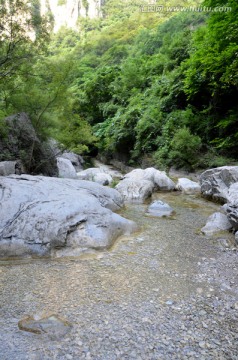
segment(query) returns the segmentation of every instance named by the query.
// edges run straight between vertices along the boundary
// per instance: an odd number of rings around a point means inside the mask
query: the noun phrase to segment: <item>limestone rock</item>
[[[220,201],[224,203],[228,200],[228,191],[231,185],[238,182],[238,166],[226,166],[207,170],[201,174],[200,178],[201,190],[203,196],[216,200]]]
[[[17,173],[16,172],[16,168],[17,162],[15,161],[4,161],[0,162],[0,176],[5,176],[9,175]]]
[[[117,184],[116,188],[122,196],[123,198],[126,202],[139,203],[143,202],[152,195],[154,187],[153,183],[149,180],[145,180],[135,181],[127,179],[124,179]]]
[[[66,159],[70,160],[76,171],[77,172],[83,170],[83,165],[84,161],[82,157],[82,156],[79,155],[72,152],[68,152],[66,151],[62,153],[61,157]]]
[[[57,157],[57,165],[58,169],[59,177],[64,178],[68,178],[75,179],[77,178],[77,174],[75,169],[70,160],[67,159],[62,157]]]
[[[89,168],[85,170],[77,173],[77,175],[78,179],[92,181],[98,183],[102,185],[109,185],[112,181],[113,180],[111,176],[109,174],[105,173],[103,169],[99,168]]]
[[[101,5],[102,3],[98,0],[88,0],[85,2],[82,0],[66,0],[62,1],[54,0],[40,0],[41,15],[42,14],[52,13],[54,20],[54,31],[57,32],[62,26],[77,29],[77,23],[80,18],[87,18],[91,19],[96,18],[100,16]]]
[[[210,236],[211,236],[221,231],[229,230],[233,227],[232,226],[227,217],[227,216],[219,212],[216,212],[210,216],[209,217],[206,223],[206,224],[201,230],[205,235]]]
[[[32,255],[41,256],[45,255],[50,256],[55,254],[57,250],[63,248],[81,250],[90,249],[103,249],[109,247],[118,236],[130,233],[136,229],[136,224],[112,212],[119,209],[124,205],[121,195],[114,189],[105,187],[92,182],[68,179],[52,178],[26,175],[22,176],[13,175],[6,177],[0,177],[0,192],[1,202],[0,225],[0,257]]]
[[[196,182],[189,180],[191,179],[185,178],[179,178],[175,188],[177,188],[175,189],[184,192],[182,193],[191,194],[198,193],[202,190],[201,189],[200,185]]]
[[[122,195],[125,201],[132,202],[143,202],[146,198],[150,197],[153,191],[160,190],[173,190],[175,187],[175,185],[171,179],[167,176],[165,172],[157,170],[154,168],[148,168],[144,170],[142,169],[135,169],[128,173],[124,177],[118,184],[116,188]]]
[[[228,193],[228,202],[226,205],[226,211],[228,218],[232,225],[234,229],[238,230],[238,181],[230,186]]]
[[[168,204],[163,202],[164,201],[159,200],[155,200],[148,208],[147,213],[153,216],[162,217],[171,216],[174,211]]]

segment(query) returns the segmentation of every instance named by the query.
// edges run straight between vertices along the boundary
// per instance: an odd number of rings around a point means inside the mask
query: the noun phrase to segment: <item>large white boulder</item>
[[[31,255],[41,256],[54,254],[60,249],[69,249],[78,253],[88,248],[101,249],[109,247],[118,236],[132,232],[136,227],[134,223],[111,211],[119,210],[124,204],[121,196],[115,189],[107,188],[92,182],[68,179],[52,178],[26,175],[22,176],[13,175],[6,177],[0,177],[0,193],[1,201],[0,224],[0,257]]]
[[[201,174],[200,178],[201,190],[203,196],[217,200],[223,202],[227,202],[228,198],[228,191],[231,185],[238,182],[238,166],[223,166],[225,167],[220,167],[212,169],[207,170]]]
[[[152,195],[154,187],[153,183],[149,180],[145,180],[135,181],[127,179],[124,179],[117,184],[116,188],[122,196],[123,198],[126,202],[139,203],[143,202]]]
[[[193,181],[187,178],[179,178],[176,185],[175,189],[184,192],[182,193],[189,194],[199,193],[201,192],[201,188],[199,184],[199,183]]]
[[[149,197],[150,197],[153,191],[160,190],[166,190],[164,191],[174,190],[175,186],[174,182],[168,177],[164,171],[160,171],[153,168],[148,168],[144,170],[142,169],[135,169],[125,175],[123,179],[117,184],[116,188],[122,195],[125,201],[130,202],[142,202]]]

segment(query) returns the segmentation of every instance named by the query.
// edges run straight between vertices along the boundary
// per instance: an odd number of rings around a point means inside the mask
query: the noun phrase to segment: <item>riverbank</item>
[[[238,258],[229,233],[220,234],[217,238],[207,238],[199,232],[208,216],[219,208],[219,206],[193,195],[183,195],[176,192],[170,193],[155,193],[153,197],[167,202],[175,209],[175,215],[171,218],[153,218],[145,215],[146,205],[129,205],[120,214],[137,222],[141,226],[142,232],[118,240],[110,251],[100,252],[93,252],[80,258],[67,258],[55,260],[27,260],[1,264],[0,268],[1,276],[1,309],[0,351],[2,360],[53,359],[61,360],[70,359],[112,360],[117,359],[153,360],[198,359],[208,360],[221,359],[237,359],[237,310],[238,306],[237,277]],[[47,334],[38,335],[18,330],[18,321],[32,314],[38,318],[54,313],[72,323],[72,330],[64,337],[54,340]]]

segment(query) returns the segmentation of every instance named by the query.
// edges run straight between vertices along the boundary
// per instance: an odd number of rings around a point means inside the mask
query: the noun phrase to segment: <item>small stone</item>
[[[174,303],[174,301],[172,300],[168,300],[167,302],[166,300],[166,305],[173,305]]]
[[[203,289],[201,288],[197,288],[196,290],[198,294],[202,294],[203,293]]]
[[[68,360],[72,360],[73,358],[70,354],[66,354],[66,359]]]
[[[199,311],[199,315],[203,316],[207,314],[208,313],[204,310],[200,310],[202,311]]]
[[[204,341],[200,341],[199,344],[199,345],[202,349],[206,348],[206,343]]]

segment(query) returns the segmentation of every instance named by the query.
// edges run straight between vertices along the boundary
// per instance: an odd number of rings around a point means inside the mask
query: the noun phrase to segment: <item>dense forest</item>
[[[156,5],[147,12],[143,1],[123,0],[107,0],[102,9],[102,16],[97,19],[79,19],[77,30],[62,28],[55,35],[52,31],[53,25],[52,13],[41,17],[38,1],[11,0],[9,9],[8,1],[1,1],[0,56],[0,136],[6,136],[7,130],[4,117],[22,111],[27,112],[42,139],[55,138],[68,149],[80,154],[102,154],[108,159],[115,157],[131,165],[145,166],[150,165],[163,169],[173,166],[190,170],[224,165],[238,161],[237,147],[238,133],[237,127],[238,113],[238,6],[237,0],[207,0],[203,1],[183,0],[160,1],[163,10],[156,11]],[[1,160],[8,160],[7,154],[1,154]],[[172,5],[177,7],[171,12]]]

